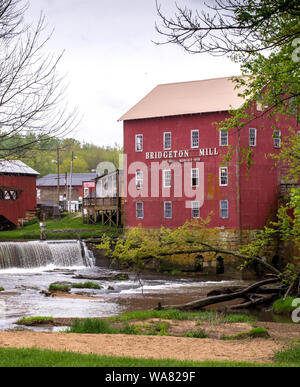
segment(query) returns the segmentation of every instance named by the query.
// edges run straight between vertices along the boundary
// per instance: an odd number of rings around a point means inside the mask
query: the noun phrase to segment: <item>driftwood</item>
[[[279,278],[271,278],[253,284],[250,286],[234,293],[218,295],[205,298],[185,304],[179,305],[163,306],[159,305],[160,309],[168,309],[191,310],[200,309],[208,306],[220,303],[242,298],[247,301],[244,303],[240,304],[235,308],[243,308],[257,305],[271,300],[276,295],[283,290],[280,288],[274,288],[273,292],[271,292],[271,288],[267,290],[272,294],[262,294],[264,291],[261,292],[257,290],[264,286],[279,282]]]
[[[228,308],[228,309],[233,310],[241,309],[245,309],[253,307],[264,304],[271,301],[277,297],[278,297],[278,294],[276,293],[272,293],[274,294],[261,295],[263,294],[255,294],[250,301],[246,302],[236,305],[234,305]]]

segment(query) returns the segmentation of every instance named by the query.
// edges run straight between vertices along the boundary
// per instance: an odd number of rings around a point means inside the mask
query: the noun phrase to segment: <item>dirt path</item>
[[[28,348],[32,347],[62,351],[69,351],[88,354],[92,353],[96,354],[112,356],[121,356],[141,358],[169,359],[203,361],[207,360],[220,361],[225,361],[254,362],[263,363],[272,362],[274,355],[274,351],[279,350],[284,344],[271,339],[267,340],[261,339],[242,341],[225,341],[210,339],[197,339],[177,337],[140,336],[118,335],[105,335],[50,333],[24,332],[0,332],[0,347]]]

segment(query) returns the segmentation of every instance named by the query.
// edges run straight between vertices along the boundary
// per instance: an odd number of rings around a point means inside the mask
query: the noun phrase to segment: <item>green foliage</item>
[[[54,284],[50,284],[49,287],[49,291],[53,292],[57,291],[62,292],[70,292],[71,289],[70,286],[64,285]]]
[[[250,330],[251,331],[243,332],[227,337],[225,336],[223,336],[223,340],[242,340],[252,338],[269,338],[270,336],[267,329],[262,327],[257,327]]]
[[[116,328],[109,325],[107,321],[100,319],[95,319],[97,318],[92,319],[88,318],[89,319],[75,319],[71,327],[67,332],[71,333],[90,334],[121,334],[136,335],[140,333],[140,328],[126,322],[123,326]]]
[[[209,338],[209,336],[205,331],[201,329],[202,330],[194,330],[186,333],[185,337],[194,338],[201,338],[199,339]]]
[[[168,310],[153,310],[141,311],[127,312],[118,316],[108,318],[109,321],[118,322],[134,320],[140,320],[138,321],[146,320],[154,318],[164,320],[185,320],[200,319],[202,318],[206,320],[213,315],[215,316],[215,312],[200,312],[196,313],[188,312],[183,312],[179,310],[175,309],[170,309]]]
[[[228,314],[220,319],[220,323],[249,323],[254,324],[257,320],[257,318],[256,317],[244,314]]]
[[[113,147],[109,146],[104,147],[86,143],[81,143],[74,139],[69,138],[65,139],[59,139],[48,136],[43,136],[41,140],[32,133],[26,135],[19,135],[10,136],[1,143],[3,149],[10,149],[16,146],[20,147],[21,153],[15,155],[28,165],[39,172],[41,177],[51,173],[57,173],[57,164],[52,161],[57,159],[57,148],[60,148],[60,173],[70,173],[70,165],[73,151],[77,158],[73,161],[73,173],[79,173],[89,172],[93,169],[96,169],[97,165],[102,162],[112,162],[119,169],[119,156],[121,152],[120,146],[116,143]],[[25,144],[31,143],[30,147],[23,148]]]
[[[300,363],[300,345],[293,345],[289,347],[289,348],[281,350],[275,353],[275,356],[276,362],[280,363],[293,364],[297,364],[298,367]]]
[[[102,356],[90,354],[82,354],[62,351],[62,352],[46,350],[41,350],[33,348],[27,349],[4,348],[0,348],[0,367],[70,367],[74,368],[83,367],[166,367],[226,367],[278,367],[282,364],[258,364],[231,362],[217,362],[209,361],[203,362],[183,361],[167,359],[161,359],[157,360],[153,359],[131,358],[122,357]],[[288,364],[289,368],[294,365]]]
[[[145,267],[145,262],[150,259],[162,260],[164,256],[191,254],[201,252],[214,252],[214,249],[206,244],[206,227],[210,221],[210,216],[205,220],[203,219],[190,221],[175,229],[168,229],[163,227],[159,230],[144,229],[139,227],[130,229],[126,234],[124,238],[120,238],[112,244],[110,237],[104,235],[98,248],[104,250],[109,256],[115,260],[121,260],[123,264],[127,264],[129,266],[134,265],[137,271],[141,270]]]
[[[96,283],[90,282],[86,282],[84,283],[76,283],[72,284],[72,288],[83,289],[94,289],[99,290],[104,288]]]
[[[177,321],[188,320],[196,320],[196,325],[200,325],[204,322],[207,322],[215,324],[224,323],[254,323],[258,320],[253,316],[246,315],[240,314],[232,314],[224,315],[215,311],[188,312],[184,312],[179,310],[173,309],[167,310],[155,310],[139,311],[127,312],[123,314],[116,316],[108,318],[108,321],[114,322],[133,321],[140,321],[152,319],[169,320]]]
[[[196,325],[201,325],[204,321],[207,322],[214,324],[219,322],[222,315],[215,311],[202,311],[204,312],[200,312],[196,318],[197,322]]]
[[[171,271],[171,275],[175,276],[182,275],[182,271],[175,269]]]
[[[285,179],[287,182],[292,181],[298,181],[300,174],[300,137],[296,129],[290,128],[290,135],[286,138],[284,138],[281,144],[281,148],[279,153],[268,155],[275,160],[275,166],[281,165],[285,167],[287,172]]]
[[[3,287],[0,287],[0,292],[2,291],[6,291],[5,290]]]
[[[297,307],[292,305],[295,299],[296,298],[288,297],[284,300],[285,299],[281,298],[274,302],[273,306],[272,307],[273,312],[277,314],[289,314],[293,312]]]
[[[22,325],[30,326],[47,324],[52,324],[54,321],[53,317],[43,317],[37,316],[39,317],[24,317],[19,319],[15,324]]]
[[[82,239],[97,238],[101,238],[104,234],[110,237],[119,237],[122,233],[122,229],[118,229],[113,227],[108,227],[97,224],[84,224],[82,221],[82,217],[77,214],[70,214],[58,220],[47,220],[47,227],[46,238],[51,240],[68,239],[78,239],[79,236]],[[34,222],[31,224],[27,224],[22,228],[9,231],[0,231],[0,240],[36,240],[40,238],[40,229],[39,222]],[[51,231],[56,231],[52,233]]]
[[[75,319],[72,325],[68,331],[70,333],[91,334],[116,334],[117,330],[111,327],[106,321],[99,319]]]
[[[293,241],[300,248],[300,189],[296,188],[291,190],[288,202],[280,207],[277,213],[277,220],[269,223],[269,225],[264,227],[264,229],[258,232],[252,242],[247,245],[240,248],[239,252],[244,255],[248,256],[248,261],[246,259],[242,268],[246,267],[249,262],[251,262],[252,257],[260,256],[261,257],[265,255],[269,247],[275,239],[284,242],[288,242]],[[299,268],[291,264],[288,264],[282,273],[281,278],[284,283],[288,284],[296,280],[299,276]]]

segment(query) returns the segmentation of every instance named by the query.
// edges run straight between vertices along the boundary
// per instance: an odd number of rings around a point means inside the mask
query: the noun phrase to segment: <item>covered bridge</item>
[[[36,177],[40,174],[19,160],[14,160],[10,161],[6,160],[0,160],[0,229],[3,229],[17,226],[25,220],[30,218],[35,215],[37,202],[36,195]]]

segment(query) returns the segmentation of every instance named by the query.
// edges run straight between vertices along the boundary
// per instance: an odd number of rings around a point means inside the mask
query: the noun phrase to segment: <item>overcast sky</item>
[[[189,55],[179,47],[167,45],[157,46],[152,42],[161,39],[155,30],[155,22],[159,20],[156,13],[155,0],[30,0],[30,6],[27,17],[30,21],[37,20],[41,11],[45,14],[49,30],[54,29],[54,34],[47,47],[50,52],[65,52],[60,68],[60,72],[67,75],[69,86],[68,100],[71,106],[77,105],[83,118],[74,138],[99,145],[112,145],[116,142],[123,145],[122,126],[118,119],[158,84],[212,78],[239,74],[239,68],[228,59],[199,55]],[[162,8],[170,14],[173,8],[174,0],[161,0]],[[184,0],[185,4],[201,4],[202,0]]]

